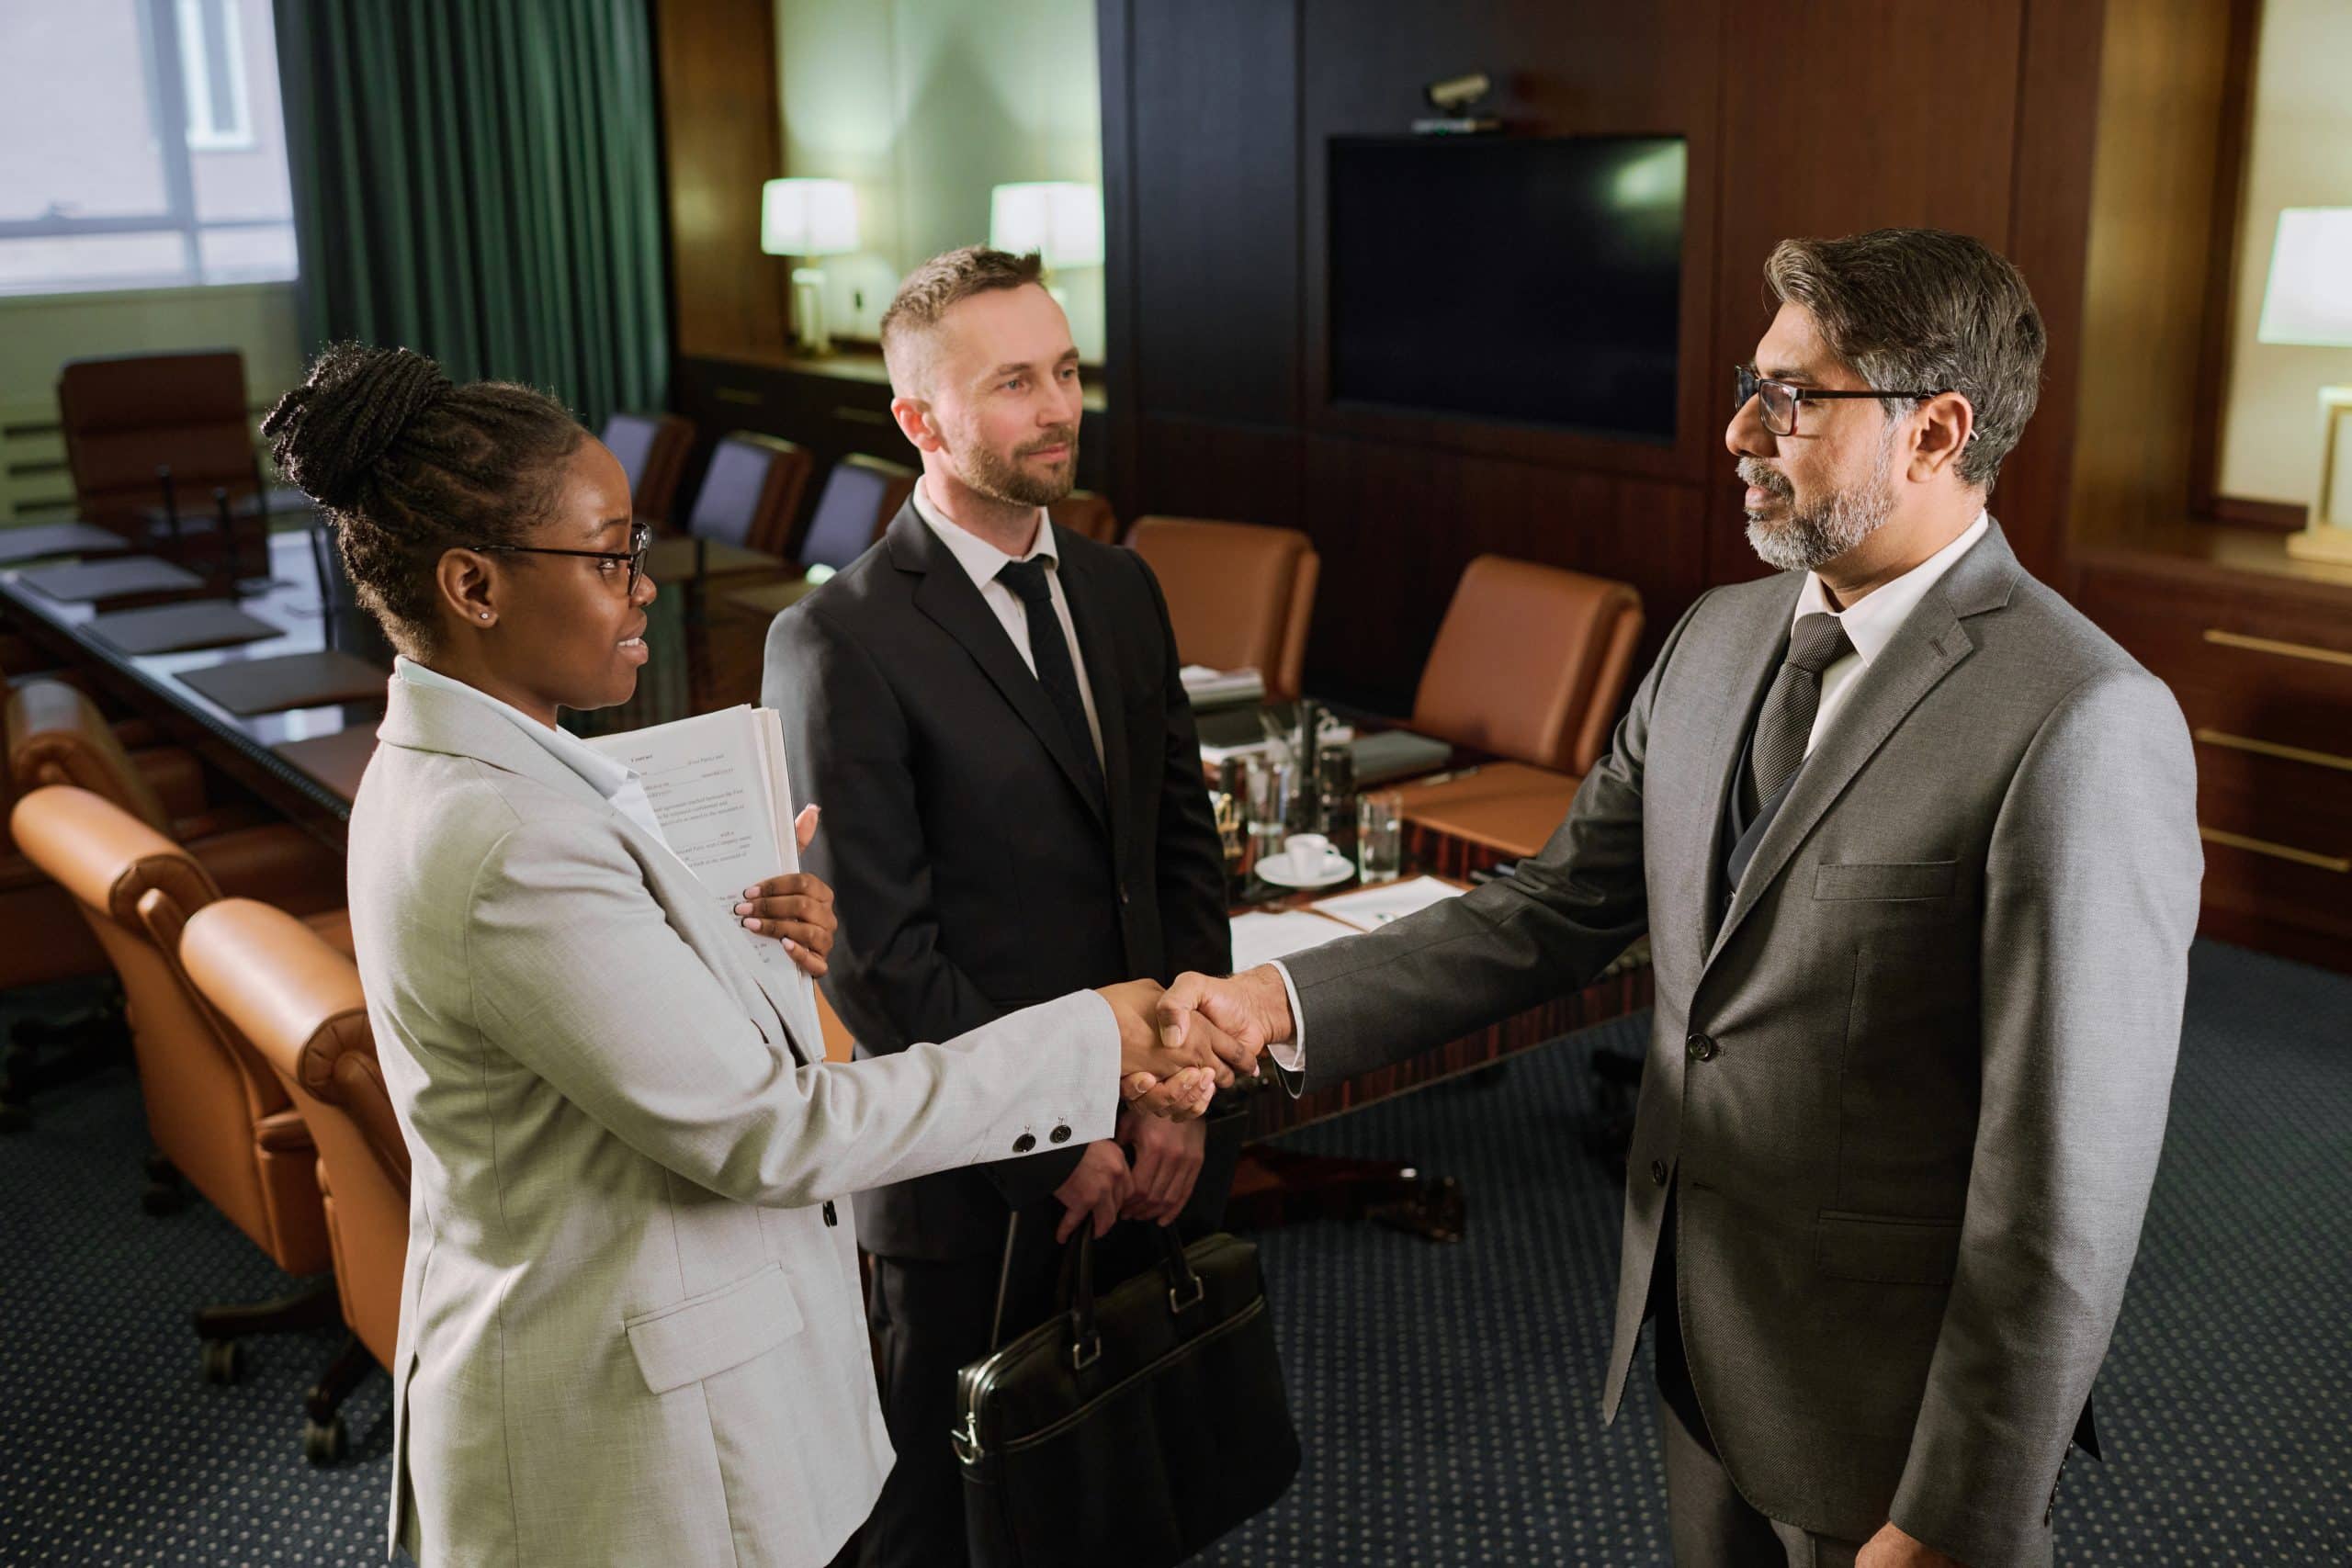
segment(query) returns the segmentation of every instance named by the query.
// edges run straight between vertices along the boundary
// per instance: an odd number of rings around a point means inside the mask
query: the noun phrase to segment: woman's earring
[[[481,618],[488,621],[491,617],[490,612],[481,612]]]

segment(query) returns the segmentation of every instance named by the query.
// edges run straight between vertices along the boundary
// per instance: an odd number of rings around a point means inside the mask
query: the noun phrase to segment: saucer
[[[1321,875],[1301,878],[1292,873],[1287,853],[1261,861],[1254,868],[1253,874],[1272,886],[1292,889],[1311,890],[1333,886],[1357,874],[1355,865],[1345,858],[1335,856],[1331,863],[1334,869]]]

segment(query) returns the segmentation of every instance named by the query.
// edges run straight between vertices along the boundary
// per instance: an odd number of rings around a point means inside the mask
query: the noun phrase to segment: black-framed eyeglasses
[[[644,563],[652,540],[652,528],[648,523],[639,522],[632,525],[629,551],[622,553],[509,545],[478,544],[468,547],[480,553],[509,553],[576,557],[594,559],[600,563],[599,574],[609,578],[626,568],[627,577],[626,596],[632,598],[643,574]]]
[[[1781,437],[1795,434],[1800,403],[1836,400],[1900,400],[1918,401],[1943,395],[1944,390],[1826,390],[1761,377],[1752,364],[1735,366],[1736,415],[1752,398],[1760,399],[1762,421],[1769,433]]]

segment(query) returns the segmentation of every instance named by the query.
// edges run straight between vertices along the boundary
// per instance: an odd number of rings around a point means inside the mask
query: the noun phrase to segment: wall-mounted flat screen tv
[[[1675,436],[1681,258],[1688,149],[1682,138],[1613,136],[1563,138],[1334,138],[1329,145],[1329,392],[1334,403],[1555,427],[1614,437],[1670,443]]]

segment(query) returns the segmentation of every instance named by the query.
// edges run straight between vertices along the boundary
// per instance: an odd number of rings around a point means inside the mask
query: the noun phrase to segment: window
[[[66,4],[0,5],[0,295],[286,280],[296,276],[296,254],[270,0],[79,0]]]

